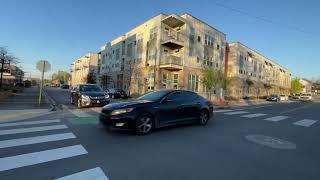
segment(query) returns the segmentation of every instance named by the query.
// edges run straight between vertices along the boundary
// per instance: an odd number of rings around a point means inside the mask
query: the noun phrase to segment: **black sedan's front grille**
[[[111,115],[112,110],[101,109],[103,110],[101,112],[105,115]]]
[[[98,96],[94,97],[90,97],[91,100],[104,100],[106,98],[103,96]]]

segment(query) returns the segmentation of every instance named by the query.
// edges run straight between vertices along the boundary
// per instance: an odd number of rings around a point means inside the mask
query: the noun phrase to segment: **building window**
[[[189,56],[193,56],[194,45],[195,41],[195,35],[191,34],[189,36]]]
[[[156,39],[157,37],[157,29],[158,31],[157,27],[153,27],[155,28],[150,29],[150,33],[149,31],[150,35],[149,39],[151,40],[152,39]]]
[[[220,45],[218,43],[217,45],[217,50],[221,49],[220,48]]]
[[[188,90],[189,90],[193,91],[198,92],[199,78],[199,76],[198,75],[188,74]]]
[[[200,61],[200,58],[198,56],[197,58],[197,63],[201,62]]]
[[[202,37],[198,36],[198,42],[201,42],[201,38]]]
[[[128,43],[130,44],[127,44],[127,56],[130,57],[132,56],[132,47],[133,47],[132,43]]]
[[[207,34],[205,36],[205,45],[212,47],[213,47],[214,43],[214,37],[211,36]]]
[[[120,58],[120,49],[118,49],[120,48],[116,49],[116,60],[119,60]]]

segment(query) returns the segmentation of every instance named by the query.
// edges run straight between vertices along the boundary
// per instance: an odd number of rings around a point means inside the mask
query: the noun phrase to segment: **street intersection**
[[[22,120],[0,122],[0,179],[95,179],[160,179],[279,179],[303,179],[314,180],[319,179],[320,174],[318,168],[320,144],[317,140],[320,131],[320,103],[298,102],[276,103],[227,109],[215,109],[215,116],[207,126],[188,125],[163,128],[147,136],[137,136],[127,131],[108,131],[97,122],[99,107],[78,109],[70,105],[68,101],[68,91],[55,88],[46,89],[48,94],[64,107],[57,111]]]

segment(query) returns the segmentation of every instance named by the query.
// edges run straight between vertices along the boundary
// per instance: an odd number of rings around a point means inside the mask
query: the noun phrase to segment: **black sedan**
[[[107,127],[111,127],[131,129],[135,131],[135,133],[142,135],[150,133],[153,129],[165,126],[168,126],[183,123],[196,122],[202,125],[206,125],[209,120],[213,115],[213,105],[211,102],[195,93],[190,91],[178,90],[161,90],[159,91],[151,92],[138,98],[137,100],[128,102],[121,102],[109,104],[103,107],[100,114],[100,122]]]
[[[109,103],[110,102],[109,95],[104,92],[103,92],[101,88],[95,84],[79,84],[74,86],[71,92],[70,99],[70,103],[72,104],[76,104],[78,108],[94,106],[103,106]]]
[[[268,99],[265,100],[269,101],[273,101],[276,102],[280,101],[280,96],[278,95],[272,95],[266,98]]]
[[[128,97],[128,96],[124,90],[120,89],[108,89],[107,88],[106,93],[108,93],[109,97],[115,99],[121,98],[123,99],[127,99]]]

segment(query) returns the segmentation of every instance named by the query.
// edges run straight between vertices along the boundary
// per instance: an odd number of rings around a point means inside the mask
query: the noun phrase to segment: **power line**
[[[296,26],[289,25],[279,22],[274,21],[265,17],[257,16],[242,10],[237,9],[230,6],[228,6],[216,1],[212,2],[217,6],[221,7],[228,10],[235,12],[239,14],[244,15],[248,17],[256,19],[267,23],[279,26],[302,33],[306,34],[311,35],[311,33],[304,30]]]

